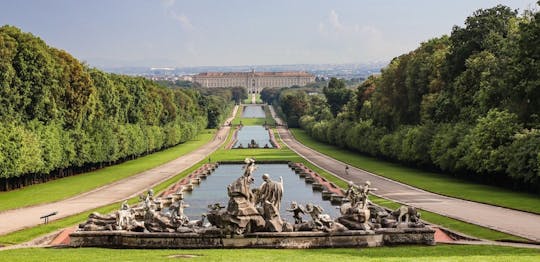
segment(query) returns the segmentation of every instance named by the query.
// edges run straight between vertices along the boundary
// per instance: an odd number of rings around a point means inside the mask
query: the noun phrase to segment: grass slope
[[[510,261],[537,261],[540,257],[540,251],[533,249],[529,249],[493,246],[459,246],[440,245],[436,246],[407,246],[356,249],[344,248],[320,249],[222,249],[192,250],[188,249],[176,250],[144,250],[122,249],[85,248],[71,249],[23,249],[1,251],[2,260],[9,261],[42,261],[46,259],[52,261],[148,261],[189,258],[189,261],[233,261],[237,262],[246,261],[371,261]]]
[[[165,163],[192,151],[209,142],[214,134],[214,130],[208,130],[195,139],[165,150],[158,152],[119,164],[94,171],[60,179],[41,184],[33,185],[17,190],[0,193],[0,211],[56,201],[64,199],[111,183],[147,170]]]
[[[6,235],[0,236],[0,245],[6,245],[23,243],[29,241],[38,237],[64,228],[73,226],[85,221],[90,213],[97,212],[105,214],[118,210],[120,206],[120,202],[119,202],[92,210],[61,219],[53,221],[47,224],[41,224],[35,227],[30,228],[17,231]],[[167,180],[153,188],[156,193],[158,193],[169,187],[179,180],[192,172],[203,164],[207,160],[203,160],[175,176]],[[139,200],[137,196],[127,201],[131,204],[135,203]]]
[[[316,141],[308,135],[305,131],[298,129],[291,129],[292,133],[298,141],[311,148],[348,164],[368,171],[400,182],[432,192],[448,196],[490,204],[536,213],[540,215],[540,197],[537,195],[513,191],[493,186],[479,184],[449,176],[444,174],[424,171],[417,169],[405,167],[401,165],[369,157],[364,156],[354,152]]]

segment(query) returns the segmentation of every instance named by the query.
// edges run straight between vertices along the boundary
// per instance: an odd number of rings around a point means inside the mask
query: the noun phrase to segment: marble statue
[[[271,180],[268,174],[263,174],[262,178],[263,182],[259,188],[257,192],[257,203],[260,207],[259,212],[262,215],[266,222],[266,227],[269,231],[278,232],[282,231],[283,222],[279,213],[281,202],[283,195],[283,180],[280,176],[280,182],[276,182]]]
[[[298,205],[296,201],[292,201],[289,209],[288,209],[285,211],[293,212],[293,217],[295,220],[295,224],[302,224],[303,222],[303,220],[301,214],[305,214],[306,212],[303,207],[302,205]]]
[[[250,187],[254,181],[252,174],[256,168],[255,160],[246,157],[244,169],[244,174],[227,187],[229,199],[227,210],[235,234],[241,234],[255,230],[255,228],[260,228],[265,226],[265,221],[255,206],[255,196]]]

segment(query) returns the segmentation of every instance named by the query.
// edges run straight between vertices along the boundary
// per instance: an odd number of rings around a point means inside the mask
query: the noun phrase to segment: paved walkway
[[[284,143],[291,149],[315,165],[324,169],[338,177],[347,181],[351,180],[357,184],[362,184],[367,180],[371,181],[373,187],[378,188],[374,195],[416,207],[432,212],[474,224],[519,236],[538,242],[540,242],[540,215],[463,200],[443,196],[429,192],[400,183],[365,171],[354,167],[349,167],[348,171],[345,171],[346,164],[316,151],[303,145],[293,138],[289,130],[284,127],[278,127],[279,134]],[[271,112],[274,118],[277,119],[275,112],[271,106]],[[283,123],[280,119],[277,123]]]
[[[187,169],[196,163],[204,159],[210,154],[220,147],[224,142],[230,129],[230,126],[223,126],[216,134],[213,140],[205,145],[172,161],[144,172],[138,174],[113,183],[73,197],[56,202],[0,212],[0,235],[41,224],[40,216],[56,211],[59,213],[52,217],[51,221],[69,216],[134,197],[151,187],[153,187]],[[232,121],[239,107],[235,106],[232,116],[225,123]]]

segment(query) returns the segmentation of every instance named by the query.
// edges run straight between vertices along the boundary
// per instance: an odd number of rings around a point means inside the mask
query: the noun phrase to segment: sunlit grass
[[[51,232],[76,225],[85,221],[90,213],[95,212],[106,214],[119,209],[120,203],[118,202],[74,215],[53,221],[47,224],[43,224],[30,228],[21,230],[0,236],[0,244],[6,245],[9,244],[16,244],[26,242]],[[206,162],[207,160],[205,159],[196,164],[175,176],[154,187],[154,191],[158,193],[164,190],[180,180],[182,178],[189,174]],[[138,202],[138,197],[134,197],[128,201],[130,204]]]
[[[10,250],[0,252],[3,261],[42,261],[46,259],[52,261],[152,261],[174,259],[181,259],[184,254],[189,261],[233,261],[237,262],[248,261],[369,261],[538,261],[540,254],[537,249],[530,249],[494,246],[462,246],[439,245],[435,246],[410,246],[367,248],[300,249],[179,249],[149,250],[88,248],[66,249],[45,249],[41,248]]]

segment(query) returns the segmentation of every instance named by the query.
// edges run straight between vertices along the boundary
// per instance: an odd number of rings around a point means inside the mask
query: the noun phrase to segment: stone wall
[[[342,247],[370,247],[417,244],[424,245],[434,245],[434,230],[427,228],[419,228],[415,229],[387,229],[372,231],[355,230],[331,234],[322,232],[292,232],[272,233],[268,232],[247,234],[243,237],[239,236],[231,237],[218,234],[210,234],[202,235],[195,233],[147,233],[116,231],[85,231],[75,232],[70,235],[72,247],[95,247],[118,248],[145,248],[149,249],[166,248],[319,248]]]

